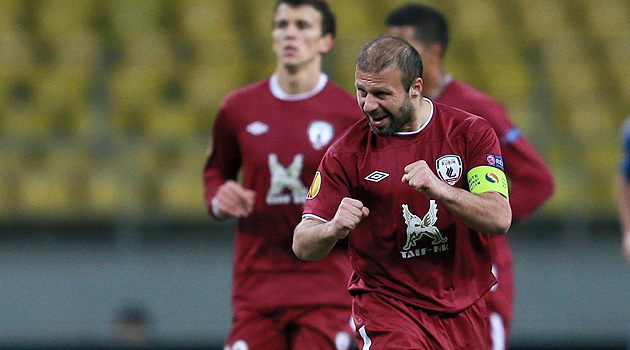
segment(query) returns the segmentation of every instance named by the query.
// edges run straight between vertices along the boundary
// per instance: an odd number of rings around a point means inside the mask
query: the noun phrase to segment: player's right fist
[[[219,217],[231,216],[239,218],[247,216],[253,211],[255,200],[255,191],[242,187],[240,184],[233,180],[228,180],[221,185],[212,201],[213,212]]]
[[[342,239],[346,237],[350,231],[357,227],[362,219],[368,215],[369,215],[369,209],[363,205],[361,201],[347,197],[344,197],[341,202],[335,215],[331,222],[334,236],[338,239]]]

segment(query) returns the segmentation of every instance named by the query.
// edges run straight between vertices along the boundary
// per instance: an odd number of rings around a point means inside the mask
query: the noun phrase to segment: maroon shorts
[[[450,350],[461,349],[482,350],[491,348],[486,306],[483,298],[461,313],[447,315],[428,312],[412,307],[392,298],[375,293],[365,293],[354,297],[353,306],[353,316],[357,331],[356,337],[360,349],[386,350],[435,349]]]
[[[231,333],[224,349],[229,350],[324,350],[347,350],[352,342],[351,334],[353,333],[350,322],[351,312],[350,308],[322,307],[294,307],[277,309],[267,312],[248,310],[235,310]]]

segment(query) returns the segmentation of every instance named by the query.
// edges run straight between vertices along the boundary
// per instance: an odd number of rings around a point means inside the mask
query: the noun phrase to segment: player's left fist
[[[439,197],[445,183],[438,179],[429,166],[424,160],[419,160],[404,167],[404,174],[401,180],[416,190],[424,194],[431,199],[436,199]]]

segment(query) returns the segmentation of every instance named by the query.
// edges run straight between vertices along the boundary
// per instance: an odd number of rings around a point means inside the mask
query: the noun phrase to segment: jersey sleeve
[[[469,148],[467,156],[468,163],[467,176],[469,190],[473,193],[481,193],[489,191],[496,191],[509,198],[508,184],[504,171],[504,164],[498,137],[487,121],[478,117],[471,124],[471,132],[468,133],[469,137],[468,142]]]
[[[630,180],[630,117],[627,117],[620,129],[621,153],[621,160],[620,169],[621,173],[626,180]]]
[[[341,201],[345,197],[351,197],[351,187],[348,174],[344,168],[343,164],[343,160],[339,155],[329,151],[324,156],[321,161],[316,174],[309,190],[302,217],[311,217],[325,222],[331,220],[334,216]]]
[[[238,143],[238,134],[236,128],[232,123],[229,113],[223,105],[217,115],[213,128],[210,152],[203,172],[205,189],[204,191],[207,208],[209,213],[213,216],[211,202],[219,187],[227,180],[236,178],[241,165],[241,155]]]

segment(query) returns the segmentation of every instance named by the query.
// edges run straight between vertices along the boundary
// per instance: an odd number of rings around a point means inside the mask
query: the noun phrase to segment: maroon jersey
[[[309,195],[303,216],[327,221],[332,219],[343,196],[358,199],[371,211],[348,236],[349,252],[354,272],[349,289],[351,293],[375,292],[390,296],[411,305],[436,312],[455,313],[467,308],[481,298],[495,282],[490,266],[489,235],[472,230],[440,203],[427,197],[401,181],[405,166],[418,160],[425,160],[434,172],[451,185],[468,190],[467,172],[475,167],[500,164],[496,160],[501,159],[499,140],[487,121],[466,112],[432,102],[432,116],[418,132],[401,133],[388,137],[379,137],[373,134],[368,124],[363,121],[356,123],[341,136],[326,153],[319,168],[321,183],[318,193]]]
[[[244,187],[257,191],[253,213],[239,221],[235,234],[234,274],[233,279],[233,308],[250,308],[261,309],[300,305],[342,305],[348,308],[350,300],[345,287],[351,275],[351,269],[344,247],[338,247],[325,259],[315,262],[304,262],[297,259],[292,251],[293,228],[299,223],[309,185],[324,153],[335,137],[359,119],[364,117],[354,97],[322,75],[317,89],[312,93],[304,95],[283,95],[274,77],[234,91],[227,96],[220,108],[213,130],[212,152],[204,169],[206,202],[209,208],[218,187],[228,179],[236,179],[240,169]]]
[[[502,105],[492,98],[469,85],[449,77],[449,82],[435,101],[461,109],[480,116],[487,120],[494,129],[500,140],[503,156],[505,160],[505,172],[509,179],[510,191],[510,202],[514,221],[527,217],[551,196],[554,184],[552,175],[549,169],[535,149],[514,125]],[[506,322],[508,329],[512,317],[514,293],[512,264],[513,260],[506,235],[491,237],[495,270],[499,283],[487,300],[489,309],[500,313]]]

